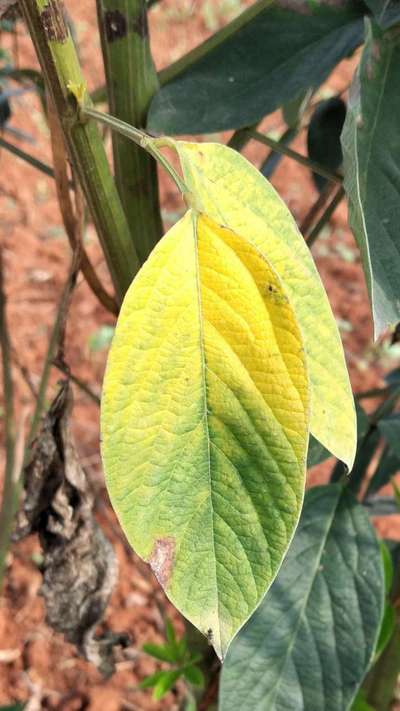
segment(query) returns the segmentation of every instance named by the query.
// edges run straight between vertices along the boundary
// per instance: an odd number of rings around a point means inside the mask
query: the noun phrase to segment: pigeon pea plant
[[[82,259],[81,268],[96,294],[119,316],[104,379],[101,419],[103,468],[112,503],[132,548],[150,565],[172,603],[206,638],[223,663],[218,696],[191,692],[186,699],[187,708],[252,709],[260,711],[360,711],[389,709],[400,668],[399,546],[378,542],[370,516],[397,512],[399,495],[380,497],[379,493],[400,467],[399,371],[388,374],[386,387],[359,397],[355,408],[338,329],[309,249],[338,203],[348,195],[350,223],[359,246],[371,302],[376,337],[400,320],[400,143],[396,123],[400,108],[400,7],[397,0],[311,1],[259,0],[201,45],[157,75],[150,53],[145,0],[96,0],[107,85],[89,95],[60,0],[20,0],[19,6],[38,54],[52,135],[56,124],[67,145],[74,176],[85,197],[113,280],[115,296],[106,295]],[[283,154],[311,169],[320,195],[301,234],[286,206],[267,179]],[[143,681],[160,698],[181,677],[201,688],[200,659],[169,629],[165,647],[145,646],[147,653],[172,666]],[[315,92],[338,63],[358,50],[359,61],[346,106],[341,97],[314,105]],[[185,203],[186,214],[162,237],[156,162],[170,174]],[[309,489],[304,497],[306,469],[331,456],[336,457],[330,484]],[[281,107],[288,128],[278,141],[257,128],[262,118]],[[239,153],[250,140],[265,144],[274,152],[257,168]],[[229,144],[175,140],[174,135],[214,133],[233,130]],[[3,501],[3,550],[11,524],[7,502],[14,467],[10,463]],[[308,157],[289,147],[309,116]],[[112,130],[114,176],[109,167],[98,123]],[[380,397],[380,405],[368,417],[360,406],[361,397]],[[7,339],[1,330],[5,379],[9,370]],[[30,82],[29,73],[7,71],[14,81]],[[107,99],[109,113],[95,108]]]

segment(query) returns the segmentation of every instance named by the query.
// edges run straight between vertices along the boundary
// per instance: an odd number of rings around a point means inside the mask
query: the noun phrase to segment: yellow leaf
[[[181,162],[184,180],[190,193],[193,206],[217,222],[228,227],[259,250],[279,276],[292,305],[303,336],[311,385],[311,432],[328,450],[352,468],[356,447],[356,421],[354,403],[339,333],[324,289],[309,251],[288,209],[270,184],[256,168],[235,151],[221,144],[208,143],[198,144],[167,139],[169,145],[175,147]]]
[[[107,364],[102,403],[102,452],[110,497],[127,536],[137,553],[149,562],[172,602],[210,639],[222,658],[233,636],[255,609],[273,580],[294,533],[303,499],[308,431],[308,383],[302,337],[288,299],[274,270],[256,247],[205,215],[190,211],[161,240],[134,281],[125,298]]]

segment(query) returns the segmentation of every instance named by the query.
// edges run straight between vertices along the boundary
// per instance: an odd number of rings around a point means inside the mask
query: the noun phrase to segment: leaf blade
[[[301,337],[292,310],[277,277],[264,258],[245,241],[201,214],[197,219],[190,211],[161,241],[134,282],[125,300],[107,364],[102,405],[102,451],[109,494],[125,531],[138,554],[149,562],[170,599],[205,635],[210,629],[216,652],[223,656],[233,634],[246,620],[273,580],[297,523],[303,496],[308,427],[308,386]]]
[[[350,54],[362,41],[362,13],[356,8],[311,8],[309,3],[300,2],[298,10],[277,7],[275,2],[260,3],[260,11],[253,7],[247,11],[248,20],[235,32],[226,35],[227,29],[223,29],[224,41],[208,51],[209,43],[194,50],[192,62],[163,86],[153,99],[149,109],[148,128],[151,132],[170,134],[187,134],[208,133],[248,126],[258,122],[264,116],[300,95],[304,91],[320,85],[339,61]]]
[[[353,699],[372,658],[379,630],[384,600],[384,584],[379,545],[366,513],[350,494],[337,485],[312,488],[307,494],[300,524],[287,557],[267,597],[233,643],[226,658],[222,673],[220,711],[235,710],[246,706],[262,711],[285,711],[296,706],[300,698],[306,711],[346,711]],[[343,577],[346,586],[338,584]]]
[[[171,141],[179,156],[185,181],[196,208],[208,215],[217,222],[225,225],[255,246],[266,258],[281,279],[294,310],[303,335],[311,384],[311,432],[325,448],[352,468],[356,449],[356,413],[339,333],[324,289],[312,258],[289,211],[273,188],[248,161],[236,152],[221,144],[207,143],[198,144],[179,141]]]
[[[351,88],[347,115],[342,134],[345,179],[344,184],[349,200],[349,220],[361,253],[373,314],[375,339],[388,326],[400,320],[400,301],[398,297],[398,271],[400,267],[400,244],[397,227],[400,217],[399,203],[400,187],[400,153],[397,140],[396,118],[400,109],[400,101],[397,84],[400,67],[400,40],[397,32],[383,35],[375,24],[366,20],[366,42],[359,67]]]

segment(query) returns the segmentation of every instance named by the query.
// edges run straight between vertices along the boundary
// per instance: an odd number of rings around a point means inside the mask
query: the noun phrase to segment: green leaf
[[[310,489],[307,493],[300,522],[288,554],[272,587],[260,606],[232,643],[223,666],[220,693],[220,711],[234,711],[246,708],[261,711],[287,711],[301,707],[309,711],[347,711],[372,660],[379,631],[384,602],[384,577],[379,544],[368,516],[363,507],[339,484]]]
[[[173,646],[176,644],[176,637],[174,628],[172,623],[170,619],[166,617],[165,624],[166,638],[170,645]]]
[[[103,389],[102,410],[102,451],[109,494],[127,536],[139,555],[149,562],[170,599],[206,636],[210,629],[216,652],[223,657],[233,635],[254,610],[273,580],[292,537],[302,506],[309,423],[308,382],[302,337],[291,306],[279,280],[265,257],[248,241],[204,215],[190,211],[162,239],[133,282],[124,301],[109,356]]]
[[[146,677],[138,684],[139,688],[144,689],[148,688],[152,688],[155,686],[165,673],[164,671],[158,671],[153,674]]]
[[[380,541],[381,552],[384,571],[385,589],[386,595],[389,595],[392,587],[393,579],[393,563],[391,554],[385,542]]]
[[[400,489],[396,483],[394,479],[392,479],[392,485],[394,493],[394,497],[398,510],[400,510]]]
[[[197,703],[195,697],[188,691],[187,696],[184,702],[184,711],[197,711]]]
[[[384,448],[376,469],[368,483],[367,489],[365,495],[365,499],[369,498],[378,492],[382,487],[391,482],[392,477],[400,468],[400,462],[398,457],[392,452],[390,447],[388,446]],[[378,434],[379,430],[375,433]]]
[[[311,435],[310,436],[307,463],[307,467],[310,468],[321,463],[333,455]],[[357,432],[358,443],[363,438],[367,431],[369,426],[369,420],[363,408],[356,401]]]
[[[398,0],[365,0],[367,5],[373,13],[378,24],[384,29],[388,29],[393,25],[400,22],[400,5]]]
[[[174,649],[172,649],[168,646],[157,645],[152,643],[147,643],[143,645],[143,650],[144,652],[161,661],[164,661],[172,663],[176,662],[177,660],[176,654]]]
[[[400,470],[400,447],[399,443],[400,433],[400,415],[396,413],[379,420],[378,425],[378,431],[382,437],[386,440],[388,446],[385,447],[375,471],[370,480],[365,494],[366,498],[370,497],[380,490],[384,486],[390,482],[394,474]]]
[[[103,325],[92,334],[89,339],[89,347],[92,352],[95,352],[107,349],[111,343],[114,333],[114,326],[108,325]]]
[[[384,614],[381,625],[379,636],[376,647],[375,658],[376,659],[380,656],[386,647],[390,640],[392,636],[395,629],[396,623],[396,613],[394,608],[392,604],[387,601],[385,608]]]
[[[218,223],[226,226],[253,245],[265,258],[280,278],[302,331],[311,386],[311,433],[329,451],[352,468],[356,446],[356,421],[353,397],[345,363],[340,336],[324,289],[310,253],[288,209],[269,182],[262,177],[257,169],[238,153],[221,144],[209,143],[198,144],[172,140],[167,143],[178,152],[186,185],[194,205]]]
[[[21,702],[17,702],[9,705],[0,706],[0,711],[21,711],[25,708],[26,704]]]
[[[361,252],[372,308],[376,338],[388,326],[400,320],[399,276],[400,268],[400,235],[398,227],[400,220],[400,144],[398,140],[398,117],[400,113],[400,93],[398,89],[398,78],[400,74],[400,33],[393,32],[383,36],[378,27],[366,20],[366,43],[358,70],[351,89],[348,109],[342,137],[344,155],[345,187],[349,200],[349,219]]]
[[[279,3],[265,0],[251,7],[231,24],[195,50],[176,65],[166,70],[164,76],[168,81],[153,98],[148,115],[149,131],[170,134],[187,134],[208,133],[254,125],[266,115],[299,96],[305,91],[322,83],[339,61],[350,54],[362,42],[363,32],[362,11],[356,3],[348,2],[347,7],[337,8],[304,7],[306,3],[291,3],[291,8],[278,7]]]
[[[307,138],[307,145],[309,158],[325,168],[332,173],[337,173],[342,163],[343,158],[340,137],[345,119],[346,113],[346,105],[342,99],[338,97],[334,97],[319,103],[313,113],[308,127]],[[313,179],[319,191],[323,189],[327,183],[327,179],[313,172]]]
[[[187,681],[196,686],[203,687],[205,682],[203,673],[199,667],[195,666],[189,666],[184,669],[184,676]]]
[[[368,704],[365,699],[364,692],[361,688],[356,696],[353,703],[351,707],[351,711],[375,711],[375,709]]]
[[[154,687],[153,696],[156,700],[159,700],[170,691],[177,681],[181,675],[181,671],[168,671],[162,672],[159,679]]]
[[[307,458],[307,468],[311,468],[316,465],[321,463],[333,455],[317,440],[310,434],[309,446]]]
[[[400,413],[396,413],[381,419],[378,423],[378,427],[382,435],[390,447],[392,451],[399,459],[399,466],[400,464]]]
[[[309,105],[312,95],[312,90],[308,89],[297,96],[296,98],[290,101],[282,107],[282,114],[285,122],[289,128],[295,129],[299,127],[303,118],[305,112]]]

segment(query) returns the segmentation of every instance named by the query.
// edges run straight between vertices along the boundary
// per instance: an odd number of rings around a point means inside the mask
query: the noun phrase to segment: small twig
[[[13,517],[14,477],[15,443],[15,418],[14,395],[11,366],[10,349],[10,342],[6,316],[6,298],[4,290],[3,257],[0,249],[0,339],[2,360],[4,402],[4,416],[6,459],[3,493],[0,512],[0,592],[1,589],[6,559],[10,538]]]
[[[345,195],[345,192],[343,186],[340,186],[333,198],[331,202],[315,226],[310,233],[306,241],[309,248],[311,248],[323,228],[328,222],[333,214],[336,208],[341,201]]]
[[[118,306],[114,298],[104,289],[82,244],[83,218],[83,208],[81,191],[77,183],[75,187],[76,203],[77,210],[73,209],[70,193],[67,169],[68,162],[66,149],[62,130],[52,102],[48,100],[48,116],[54,167],[54,174],[59,205],[64,225],[72,250],[75,250],[78,244],[81,251],[81,270],[90,288],[102,305],[114,315],[118,315]]]
[[[277,152],[290,158],[303,165],[318,174],[333,182],[341,184],[343,179],[340,175],[333,173],[311,160],[307,157],[282,144],[278,141],[272,139],[266,135],[254,130],[248,130],[250,137],[257,141],[266,145]]]
[[[260,167],[260,171],[265,177],[269,179],[279,164],[279,163],[283,156],[275,150],[271,149]],[[297,135],[299,130],[296,126],[296,128],[288,127],[283,133],[278,140],[279,145],[289,146]]]
[[[383,388],[374,388],[360,393],[356,393],[355,396],[356,400],[360,401],[366,399],[370,399],[378,397],[382,397],[389,394],[393,388],[391,386],[387,386]]]
[[[20,372],[22,377],[34,399],[36,399],[37,395],[37,391],[33,383],[29,372],[27,368],[22,364],[20,360],[17,352],[15,348],[12,348],[12,359],[15,365]]]
[[[251,130],[256,130],[258,124],[254,124],[253,126],[242,128],[235,131],[232,135],[227,144],[227,146],[239,152],[241,152],[243,149],[251,139],[249,132]]]
[[[308,232],[313,224],[317,216],[327,203],[332,194],[334,187],[333,183],[327,183],[319,195],[317,199],[313,204],[303,220],[300,226],[300,230],[304,237],[306,237]]]
[[[210,707],[213,702],[215,702],[218,696],[218,690],[220,670],[220,666],[218,666],[213,672],[210,678],[207,688],[206,688],[202,697],[198,704],[198,711],[206,711]]]
[[[70,379],[74,383],[100,407],[100,398],[86,383],[71,372],[69,366],[65,362],[60,360],[56,358],[53,362],[53,365]]]
[[[32,443],[36,435],[41,416],[44,408],[45,398],[51,370],[54,361],[63,350],[63,342],[66,320],[70,302],[80,265],[80,252],[78,248],[74,254],[68,276],[59,301],[56,316],[50,336],[48,347],[39,385],[37,397],[29,431],[27,437],[22,470],[24,469],[29,459],[30,449]],[[22,475],[20,478],[19,487],[22,485]]]
[[[54,179],[55,175],[53,170],[50,166],[36,158],[27,153],[11,143],[7,141],[2,137],[0,137],[0,148],[7,150],[22,160],[26,162],[41,172],[50,177]]]

